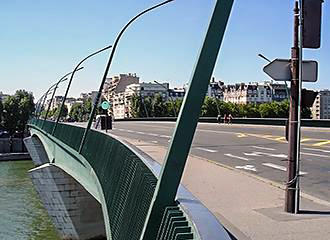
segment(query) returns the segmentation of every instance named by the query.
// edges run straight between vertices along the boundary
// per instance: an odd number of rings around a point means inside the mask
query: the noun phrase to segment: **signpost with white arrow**
[[[265,66],[263,69],[264,72],[275,81],[291,81],[292,77],[291,66],[291,60],[289,59],[275,59]],[[306,60],[302,62],[302,81],[305,82],[315,82],[317,81],[318,71],[318,64],[316,61],[310,60]]]
[[[315,61],[302,61],[303,48],[320,48],[321,18],[321,14],[323,0],[296,0],[294,11],[294,37],[293,46],[291,49],[291,59],[276,59],[272,61],[263,68],[264,72],[273,79],[277,81],[291,81],[290,94],[290,105],[288,131],[288,143],[289,147],[288,156],[288,165],[287,169],[288,175],[288,180],[286,184],[285,205],[285,211],[291,213],[299,213],[300,188],[299,184],[300,170],[300,149],[301,127],[301,114],[302,104],[308,103],[305,107],[310,107],[308,102],[312,102],[316,96],[313,91],[306,90],[302,91],[302,82],[316,82],[318,75],[318,63]],[[259,54],[260,56],[268,61],[268,59]]]

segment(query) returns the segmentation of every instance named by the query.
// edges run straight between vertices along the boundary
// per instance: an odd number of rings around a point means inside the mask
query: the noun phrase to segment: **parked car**
[[[0,138],[9,138],[10,136],[10,134],[6,131],[0,131]]]

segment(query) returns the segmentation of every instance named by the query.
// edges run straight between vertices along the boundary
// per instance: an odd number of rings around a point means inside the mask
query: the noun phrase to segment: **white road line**
[[[199,147],[194,148],[196,149],[208,152],[213,153],[219,152],[217,150],[213,150],[205,148]]]
[[[252,153],[248,153],[244,152],[242,153],[246,156],[262,156],[259,154],[254,152]]]
[[[158,137],[160,136],[157,134],[151,133],[147,133],[147,135]]]
[[[244,155],[249,156],[266,156],[280,158],[287,158],[287,155],[283,154],[273,154],[261,152],[259,152],[245,153],[244,151]]]
[[[287,170],[287,168],[283,166],[278,165],[270,163],[262,163],[262,165],[273,168],[278,170],[285,171]]]
[[[256,172],[257,170],[255,166],[253,165],[247,165],[243,166],[235,166],[236,169],[242,169],[250,171],[252,171]]]
[[[158,141],[150,141],[153,143],[158,143]]]
[[[159,135],[159,137],[164,138],[172,138],[170,136],[164,135]]]
[[[147,133],[141,132],[136,132],[134,133],[145,135]]]
[[[301,153],[301,154],[311,156],[321,157],[326,158],[330,158],[330,156],[317,154],[302,152]]]
[[[313,151],[318,151],[326,153],[330,153],[330,151],[328,150],[319,149],[313,148],[303,148],[301,149]]]
[[[246,161],[250,161],[250,159],[238,156],[230,154],[224,154],[224,155],[229,157],[238,159]]]
[[[287,168],[286,167],[271,163],[262,163],[262,165],[272,168],[283,171],[287,171]],[[305,175],[308,173],[306,172],[300,171],[300,175]]]
[[[260,149],[272,151],[275,151],[277,149],[263,147],[257,146],[250,146],[257,149]]]
[[[132,133],[135,131],[129,130],[126,131]]]

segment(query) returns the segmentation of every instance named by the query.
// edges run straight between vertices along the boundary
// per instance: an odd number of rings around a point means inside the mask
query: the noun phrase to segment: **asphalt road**
[[[288,145],[284,138],[284,127],[274,126],[238,125],[228,125],[209,123],[200,123],[196,132],[190,154],[208,159],[235,168],[255,174],[267,179],[281,183],[285,183],[287,178],[286,167],[287,163]],[[330,201],[330,129],[314,128],[302,128],[302,135],[301,162],[301,187],[302,191],[309,194],[324,200]],[[171,137],[175,127],[175,123],[165,122],[115,122],[111,131],[113,134],[127,138],[140,139],[141,141],[148,142],[163,146],[168,147]]]

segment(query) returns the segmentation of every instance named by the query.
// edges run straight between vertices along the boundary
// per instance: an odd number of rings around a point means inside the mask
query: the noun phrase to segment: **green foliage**
[[[154,96],[150,97],[141,97],[137,95],[133,95],[131,99],[131,113],[133,118],[155,117],[173,117],[174,115],[174,110],[176,117],[178,114],[182,103],[182,99],[164,101],[160,94],[155,94]]]
[[[56,120],[58,117],[60,113],[60,107],[57,107],[55,108],[48,113],[48,118],[53,118],[51,119]],[[64,105],[61,113],[61,117],[59,118],[63,118],[65,119],[67,117],[68,113],[68,109],[66,105]]]
[[[289,114],[289,101],[287,100],[280,102],[272,102],[260,104],[238,104],[220,101],[219,99],[213,98],[206,96],[201,111],[201,117],[216,117],[220,114],[222,116],[231,114],[234,117],[261,118],[288,118]],[[165,117],[174,116],[173,107],[174,106],[177,116],[178,114],[183,100],[179,99],[173,102],[170,101],[164,102],[159,94],[152,97],[142,98],[136,95],[132,97],[131,111],[134,118],[142,117],[146,117],[145,108],[148,112],[148,117]],[[302,108],[302,118],[311,118],[311,112],[309,108]]]
[[[30,116],[34,111],[35,108],[33,100],[34,99],[32,94],[24,90],[18,90],[13,96],[9,96],[3,103],[3,109],[2,120],[4,128],[8,130],[12,135],[16,131],[23,132]]]
[[[93,106],[91,98],[88,98],[87,100],[82,103],[74,103],[70,110],[69,117],[73,120],[79,122],[83,122],[88,121],[89,116],[92,110],[92,106]],[[104,110],[99,106],[96,110],[96,115],[100,114],[104,114],[107,112]]]
[[[217,99],[213,98],[207,96],[206,98],[205,96],[204,102],[202,106],[201,112],[201,116],[206,117],[208,117],[217,116],[219,113]]]
[[[1,100],[0,103],[0,127],[2,122],[3,108],[3,104]]]

